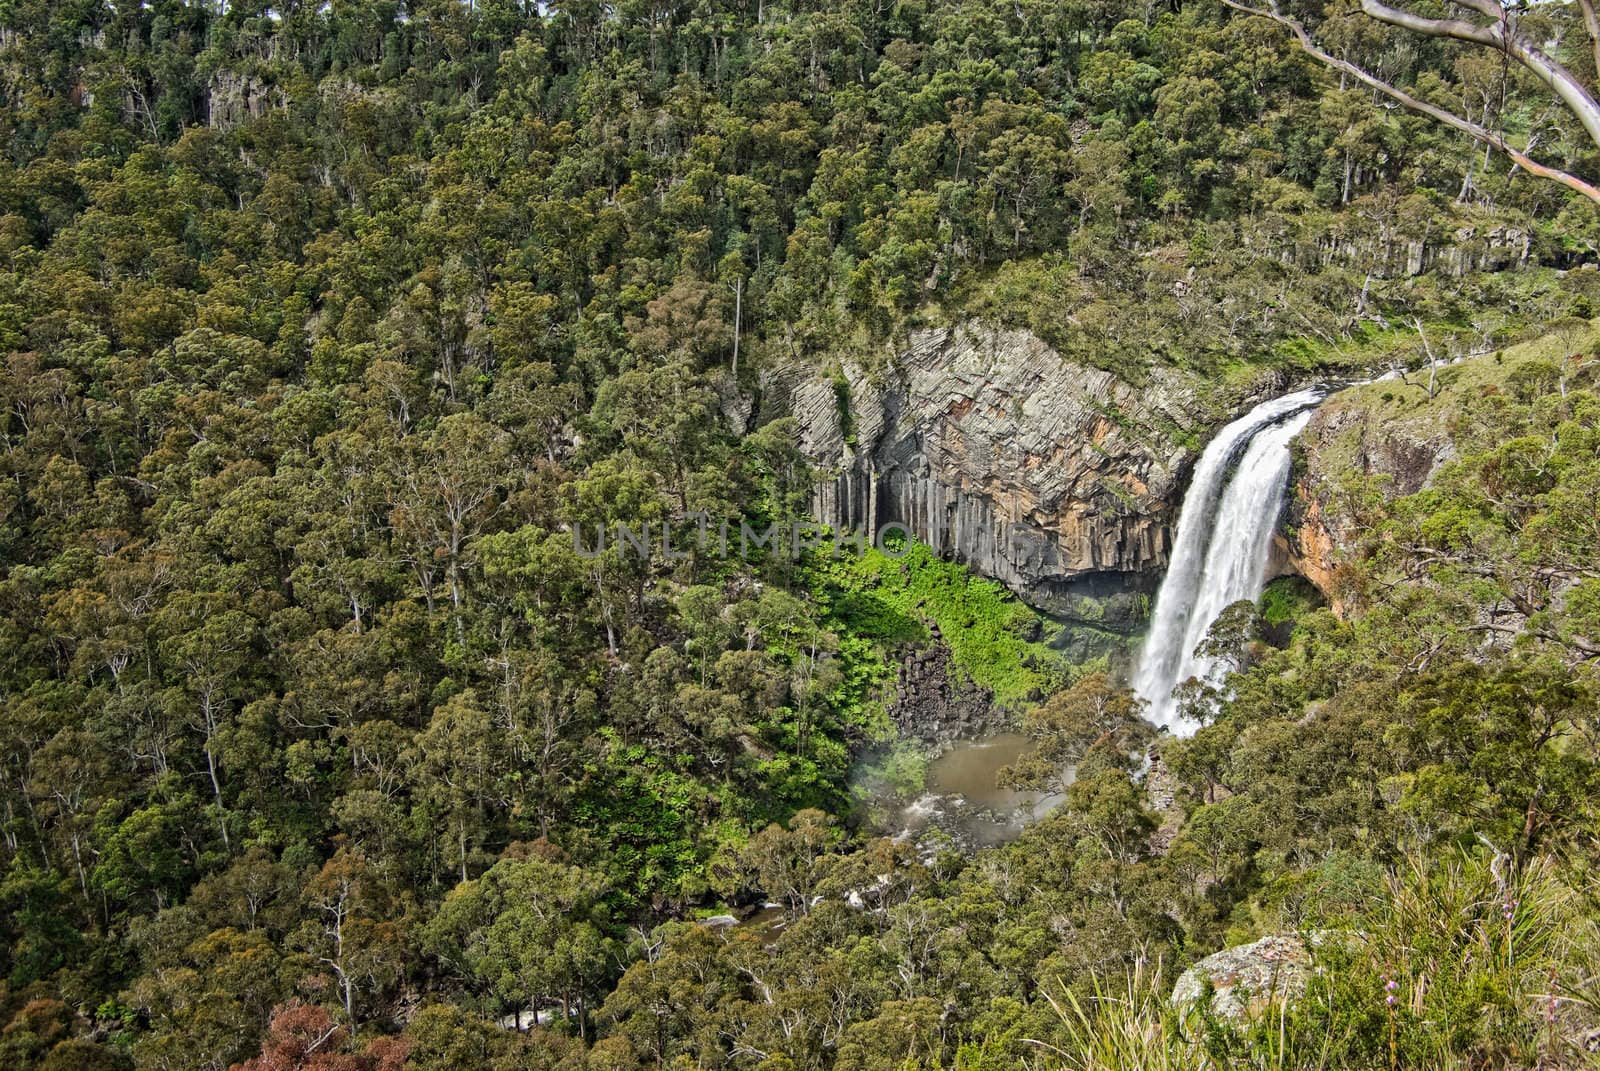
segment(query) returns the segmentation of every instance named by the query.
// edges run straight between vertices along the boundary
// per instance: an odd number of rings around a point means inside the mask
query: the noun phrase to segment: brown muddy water
[[[1024,734],[1005,732],[974,740],[957,741],[928,765],[923,794],[900,809],[897,820],[900,836],[920,838],[931,829],[950,834],[960,847],[987,847],[1013,839],[1029,824],[1041,818],[1062,801],[1061,795],[1019,791],[998,786],[998,771],[1020,758],[1031,743]]]
[[[1001,732],[983,738],[955,741],[926,765],[922,793],[910,801],[896,794],[881,777],[865,777],[856,783],[872,832],[911,841],[929,856],[948,847],[969,851],[1008,842],[1063,801],[1063,796],[1001,788],[996,777],[1001,769],[1023,756],[1031,741],[1021,733]],[[745,915],[723,914],[698,920],[702,926],[774,937],[789,924],[789,914],[780,904],[767,903]],[[863,901],[851,893],[852,906],[861,907]]]

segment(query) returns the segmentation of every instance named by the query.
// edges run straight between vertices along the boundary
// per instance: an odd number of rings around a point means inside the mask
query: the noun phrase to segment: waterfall
[[[1199,725],[1179,715],[1172,697],[1174,688],[1194,677],[1212,680],[1219,667],[1194,651],[1220,612],[1234,601],[1259,598],[1264,584],[1272,536],[1283,506],[1291,462],[1289,444],[1327,392],[1312,388],[1266,402],[1223,428],[1202,453],[1182,505],[1169,568],[1158,593],[1153,618],[1134,680],[1135,691],[1146,701],[1148,718],[1180,735],[1190,735]]]

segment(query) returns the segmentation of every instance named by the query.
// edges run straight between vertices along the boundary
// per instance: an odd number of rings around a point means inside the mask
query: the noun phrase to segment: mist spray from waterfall
[[[1152,622],[1134,680],[1135,691],[1147,702],[1147,718],[1179,735],[1193,734],[1199,723],[1180,715],[1172,690],[1194,677],[1216,683],[1222,667],[1195,651],[1222,610],[1240,599],[1258,600],[1264,586],[1273,532],[1283,508],[1291,463],[1290,444],[1325,395],[1325,390],[1310,389],[1265,402],[1222,429],[1203,451],[1182,506],[1168,572],[1158,593]]]

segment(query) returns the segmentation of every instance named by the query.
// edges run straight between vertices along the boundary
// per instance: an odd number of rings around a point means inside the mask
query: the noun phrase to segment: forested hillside
[[[529,4],[354,0],[287,6],[0,2],[0,1066],[28,1069],[431,1071],[459,1068],[995,1068],[1091,1061],[1095,1036],[1183,1059],[1264,1060],[1271,1040],[1218,1022],[1182,1038],[1158,1005],[1176,969],[1228,942],[1303,927],[1376,936],[1327,946],[1332,967],[1293,1013],[1294,1066],[1578,1066],[1595,1017],[1595,659],[1600,653],[1600,413],[1589,355],[1600,225],[1592,207],[1449,132],[1332,79],[1272,26],[1209,5],[1108,2]],[[1232,618],[1237,693],[1192,741],[1161,743],[1171,800],[1146,793],[1145,728],[1106,664],[1070,666],[1041,644],[1038,617],[957,568],[916,553],[900,563],[579,553],[574,526],[804,517],[814,480],[785,407],[785,382],[885,365],[913,327],[974,318],[1028,329],[1075,360],[1128,378],[1167,363],[1223,383],[1273,372],[1303,378],[1418,359],[1417,332],[1474,363],[1369,401],[1378,420],[1428,406],[1457,458],[1417,495],[1362,479],[1319,491],[1344,520],[1335,615],[1301,606],[1267,644],[1250,614]],[[895,733],[885,709],[899,657],[938,628],[958,671],[1022,717],[1040,752],[1016,776],[1077,765],[1065,806],[1013,845],[971,855],[871,837],[851,772]],[[1576,168],[1595,154],[1523,91],[1519,73],[1448,46],[1352,32],[1348,48],[1420,92],[1476,110]],[[702,927],[695,915],[777,902],[786,926]],[[1551,36],[1583,17],[1572,4],[1543,4]],[[1557,343],[1506,358],[1508,343],[1549,329]]]

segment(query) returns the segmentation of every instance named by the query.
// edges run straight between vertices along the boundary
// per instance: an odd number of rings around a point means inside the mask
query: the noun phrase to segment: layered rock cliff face
[[[815,496],[818,519],[834,527],[875,533],[901,523],[918,539],[1003,583],[1036,607],[1073,624],[1124,635],[1138,628],[1166,560],[1188,470],[1212,428],[1248,400],[1220,398],[1188,373],[1154,368],[1138,386],[1099,369],[1072,363],[1028,332],[966,325],[919,332],[892,366],[875,377],[849,366],[838,379],[811,378],[790,390],[790,408],[800,427],[803,447],[827,478]],[[1261,383],[1257,392],[1263,396],[1282,384]]]
[[[1430,271],[1457,279],[1472,273],[1521,270],[1533,259],[1533,232],[1486,222],[1463,224],[1427,240],[1397,233],[1390,222],[1376,228],[1347,229],[1339,223],[1314,239],[1279,244],[1269,252],[1283,262],[1309,271],[1337,264],[1382,278],[1414,277]]]
[[[219,70],[213,74],[207,88],[206,107],[207,122],[213,128],[227,130],[253,119],[259,119],[271,111],[286,107],[287,96],[280,88],[268,85],[257,77],[226,70]]]

